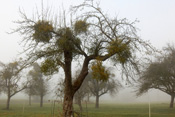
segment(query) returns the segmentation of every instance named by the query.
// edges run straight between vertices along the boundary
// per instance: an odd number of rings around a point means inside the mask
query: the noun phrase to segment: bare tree
[[[46,80],[42,74],[41,69],[40,71],[40,67],[38,63],[34,63],[33,66],[33,70],[29,71],[29,76],[31,76],[31,81],[30,81],[31,83],[30,88],[32,88],[28,90],[33,91],[28,93],[33,93],[33,95],[37,95],[40,96],[40,107],[43,107],[43,97],[47,94],[48,90],[48,84]]]
[[[2,82],[1,87],[3,88],[2,90],[7,96],[7,100],[6,109],[9,110],[10,104],[10,99],[19,92],[23,90],[27,87],[27,83],[23,82],[24,83],[21,83],[22,73],[21,75],[22,69],[22,63],[19,61],[15,61],[7,64],[1,64],[1,68],[2,68],[0,71],[0,78]]]
[[[36,95],[35,94],[35,90],[33,86],[31,81],[30,81],[26,89],[25,88],[25,92],[29,97],[29,105],[30,107],[32,103],[31,102],[32,96]]]
[[[109,70],[111,69],[106,69],[108,68],[104,66],[101,61],[97,61],[96,63],[92,65],[92,71],[90,76],[89,74],[90,79],[89,77],[89,83],[88,85],[91,92],[96,98],[96,102],[95,107],[98,108],[99,108],[99,98],[103,95],[109,93],[110,93],[110,95],[116,94],[118,91],[122,86],[119,81],[114,78],[116,76]]]
[[[136,21],[132,22],[128,21],[126,18],[120,19],[115,17],[111,18],[106,14],[102,10],[99,6],[93,3],[93,1],[86,0],[82,4],[72,7],[70,14],[71,18],[71,23],[66,21],[65,11],[62,16],[58,16],[60,20],[58,21],[53,20],[46,16],[50,16],[47,11],[43,16],[38,16],[34,15],[34,19],[28,18],[26,14],[21,12],[22,20],[18,21],[19,27],[14,31],[20,33],[25,36],[22,42],[26,45],[26,52],[29,56],[28,62],[34,61],[39,59],[43,60],[42,69],[43,72],[48,75],[57,72],[60,67],[64,70],[65,76],[65,80],[63,112],[63,117],[70,117],[72,113],[72,104],[74,95],[82,84],[85,78],[88,73],[88,66],[91,61],[98,59],[102,61],[111,60],[117,65],[122,65],[125,71],[127,78],[131,72],[131,74],[138,72],[138,61],[135,55],[137,51],[143,52],[152,50],[150,44],[140,39],[136,34],[137,30],[135,26]],[[72,82],[72,61],[80,61],[81,71],[76,81]],[[81,14],[78,16],[76,15]]]
[[[58,83],[55,89],[56,98],[57,96],[59,99],[60,97],[61,103],[64,97],[64,89],[65,85],[64,87],[65,83],[64,85],[64,79],[60,78]]]
[[[138,96],[144,94],[142,93],[146,93],[149,89],[157,89],[161,91],[166,93],[171,96],[170,106],[168,107],[173,108],[174,101],[175,95],[175,47],[172,45],[168,45],[168,46],[164,48],[162,53],[161,54],[161,55],[156,58],[155,62],[151,62],[147,68],[142,73],[138,83],[138,87],[137,94]]]
[[[116,94],[118,90],[121,85],[122,84],[117,83],[114,79],[110,79],[110,80],[106,82],[97,80],[95,79],[91,79],[89,86],[91,93],[96,97],[95,106],[97,108],[99,108],[99,100],[101,96],[108,93],[112,95]]]

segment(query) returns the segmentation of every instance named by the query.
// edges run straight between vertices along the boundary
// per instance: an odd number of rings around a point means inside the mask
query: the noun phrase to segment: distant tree
[[[62,16],[58,16],[60,20],[56,21],[51,19],[49,21],[50,12],[43,13],[37,17],[34,13],[34,19],[28,18],[25,13],[20,13],[23,19],[17,22],[19,26],[15,31],[20,33],[25,36],[23,42],[26,46],[25,51],[29,56],[28,62],[34,61],[39,59],[43,60],[42,69],[47,75],[57,72],[60,67],[64,70],[65,77],[64,80],[65,85],[64,92],[63,117],[70,117],[72,114],[72,107],[73,99],[74,95],[80,87],[88,73],[89,65],[91,61],[98,59],[102,61],[111,60],[118,66],[122,65],[126,72],[127,76],[131,73],[132,74],[138,71],[138,64],[137,56],[134,54],[137,52],[146,52],[152,50],[150,44],[144,41],[137,36],[137,30],[135,27],[135,23],[138,21],[130,22],[125,18],[121,19],[114,17],[110,17],[102,11],[98,4],[93,3],[93,0],[85,0],[82,4],[72,7],[70,14],[71,18],[70,23],[66,21],[67,16],[65,16],[65,11]],[[72,82],[72,61],[79,61],[81,67],[81,71],[76,81]]]
[[[99,98],[103,95],[109,93],[111,95],[113,95],[117,93],[120,87],[121,89],[122,85],[119,83],[120,82],[116,80],[112,77],[115,77],[114,74],[113,74],[104,66],[103,66],[101,61],[97,61],[96,63],[92,65],[92,71],[91,75],[88,76],[92,78],[89,79],[89,88],[92,94],[96,97],[96,101],[95,106],[97,108],[99,108]]]
[[[83,110],[82,103],[83,99],[84,99],[88,96],[89,96],[90,91],[88,85],[89,81],[88,83],[89,79],[90,78],[86,78],[83,82],[81,86],[77,91],[74,96],[75,103],[78,104],[78,105],[80,109],[81,112]],[[80,70],[77,70],[76,73],[75,78],[76,76],[75,81],[78,76],[77,75],[79,74]]]
[[[3,81],[0,77],[0,95],[3,91],[3,87],[4,89],[3,85],[5,84],[4,79]]]
[[[166,93],[171,96],[170,106],[168,107],[173,108],[174,101],[175,95],[175,48],[173,45],[169,45],[163,49],[163,51],[160,56],[159,55],[155,61],[156,62],[151,62],[145,70],[144,70],[139,79],[138,86],[137,94],[138,96],[143,94],[148,92],[147,91],[150,89],[157,89],[161,91]]]
[[[64,79],[60,78],[59,81],[54,89],[56,97],[60,99],[62,103],[64,96],[64,89],[65,85],[64,87],[65,83],[64,85]]]
[[[5,81],[3,78],[0,78],[0,94],[3,92]],[[0,63],[1,69],[3,65],[4,67],[4,63],[0,62]],[[0,68],[0,74],[1,72],[2,68],[1,70]],[[0,77],[1,77],[1,76],[0,75]]]
[[[32,91],[28,93],[33,93],[31,94],[36,95],[40,96],[40,107],[43,107],[43,97],[47,94],[48,90],[48,84],[46,80],[42,74],[41,69],[40,71],[40,67],[38,63],[34,63],[33,66],[33,70],[30,70],[29,72],[29,76],[31,76],[31,84],[29,88],[32,88],[28,90]]]
[[[22,66],[22,62],[18,61],[15,61],[7,64],[3,64],[3,62],[0,67],[1,67],[0,74],[1,88],[2,86],[1,90],[7,95],[7,99],[6,108],[8,111],[10,106],[10,101],[11,97],[12,97],[18,93],[23,90],[27,87],[27,83],[23,82],[22,83],[21,77],[22,79],[22,71],[23,67]]]
[[[30,80],[27,87],[26,86],[25,92],[29,97],[29,104],[31,107],[31,101],[32,95],[33,97],[36,93],[33,85],[32,79],[28,79]],[[30,76],[30,75],[29,74],[29,76]]]

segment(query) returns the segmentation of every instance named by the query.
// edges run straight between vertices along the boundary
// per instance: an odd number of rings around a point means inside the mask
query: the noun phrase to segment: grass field
[[[148,117],[148,104],[101,104],[99,109],[95,109],[94,106],[94,104],[87,104],[87,110],[85,105],[83,105],[84,109],[83,114],[82,112],[83,117]],[[11,102],[10,110],[8,111],[3,109],[5,106],[5,102],[0,101],[0,117],[54,117],[53,114],[53,104],[51,103],[44,103],[44,107],[40,108],[38,103],[35,103],[31,105],[33,106],[29,106],[26,101],[17,101]],[[159,104],[151,104],[151,117],[175,117],[175,109],[169,109],[168,107],[169,105],[165,103],[161,103]],[[56,104],[54,111],[54,113],[55,117],[59,117],[61,109],[61,105],[60,104]],[[78,112],[78,110],[79,110],[77,105],[75,105],[74,108],[74,110]]]

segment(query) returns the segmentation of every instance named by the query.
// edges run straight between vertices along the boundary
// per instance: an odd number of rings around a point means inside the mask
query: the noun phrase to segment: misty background
[[[175,17],[174,13],[175,9],[175,1],[171,0],[167,1],[163,0],[147,0],[143,1],[137,0],[101,0],[100,5],[104,11],[108,13],[111,17],[116,15],[120,18],[125,18],[125,17],[131,21],[138,20],[139,22],[135,25],[139,30],[138,34],[142,39],[150,41],[150,43],[158,49],[160,49],[168,43],[175,43]],[[29,0],[6,0],[1,2],[0,7],[0,17],[1,15],[0,24],[0,51],[1,55],[0,57],[0,61],[7,63],[14,59],[17,56],[24,56],[19,52],[22,52],[23,48],[20,44],[21,35],[16,33],[8,34],[16,28],[16,24],[13,22],[19,20],[20,16],[19,9],[24,10],[27,15],[30,16],[38,10],[40,11],[41,9],[42,0],[37,0],[33,1]],[[106,94],[100,98],[100,102],[123,103],[146,103],[150,101],[153,102],[169,102],[170,96],[164,93],[157,90],[151,90],[146,94],[142,96],[138,97],[135,96],[134,88],[127,86],[123,80],[124,88],[119,91],[114,97],[110,97],[110,96]],[[62,7],[68,11],[70,5],[76,5],[83,2],[83,0],[43,0],[44,7],[48,7],[52,9],[56,15],[59,11]],[[50,81],[49,79],[50,85],[51,92],[44,98],[51,99],[55,99],[53,92],[54,87],[58,83],[59,74],[53,76],[53,77]],[[12,99],[28,99],[27,95],[22,92],[13,97]],[[6,97],[1,94],[0,99],[5,99]]]

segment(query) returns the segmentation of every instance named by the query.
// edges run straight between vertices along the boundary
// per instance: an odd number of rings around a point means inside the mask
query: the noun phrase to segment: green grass
[[[88,108],[86,109],[85,107],[87,106],[83,105],[83,113],[84,117],[93,117],[148,117],[148,104],[100,104],[100,108],[99,109],[95,109],[94,106],[94,104],[87,104]],[[39,103],[35,103],[30,106],[29,106],[26,101],[24,104],[24,101],[13,101],[10,106],[10,110],[7,110],[9,111],[3,109],[5,106],[5,102],[0,102],[0,117],[53,117],[52,114],[52,104],[50,103],[44,103],[44,105],[41,109],[39,106]],[[151,104],[151,117],[175,117],[175,109],[172,109],[168,108],[169,105],[165,103],[159,104]],[[61,109],[61,105],[56,104],[55,111],[55,117],[59,117]],[[79,110],[77,105],[75,105],[74,108],[74,110],[78,112]]]
[[[88,113],[89,117],[147,117],[149,116],[148,109],[148,104],[101,104],[101,107],[99,109],[95,109],[94,106],[95,105],[89,105],[88,108]],[[170,105],[166,104],[152,104],[151,107],[151,117],[175,117],[175,109],[171,109],[167,107]],[[84,110],[85,112],[85,109]],[[85,114],[86,116],[86,113]]]

